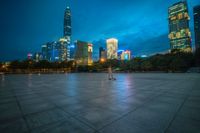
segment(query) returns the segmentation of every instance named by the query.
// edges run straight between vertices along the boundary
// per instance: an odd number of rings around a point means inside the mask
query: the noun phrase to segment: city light
[[[70,45],[70,48],[75,48],[75,45]]]
[[[118,45],[118,40],[114,38],[110,38],[112,39],[108,39],[106,40],[107,44],[107,59],[117,59],[118,55],[117,57]]]

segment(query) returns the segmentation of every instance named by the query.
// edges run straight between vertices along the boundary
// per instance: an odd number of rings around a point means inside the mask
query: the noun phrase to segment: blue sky
[[[46,42],[58,40],[59,38],[63,36],[63,21],[64,11],[68,4],[70,5],[72,12],[72,29],[73,33],[72,40],[80,40],[92,42],[95,50],[94,57],[97,58],[98,54],[98,49],[101,45],[105,47],[105,39],[113,37],[119,39],[119,49],[130,49],[134,55],[150,54],[152,53],[165,51],[169,48],[169,44],[167,36],[168,30],[167,12],[169,6],[178,1],[179,0],[104,0],[28,0],[1,0],[0,5],[0,19],[1,17],[0,26],[0,60],[7,60],[22,59],[26,58],[26,54],[29,52],[36,52],[41,50],[40,46]],[[190,9],[191,22],[190,27],[193,33],[193,26],[192,7],[200,3],[200,0],[188,0],[188,4]]]

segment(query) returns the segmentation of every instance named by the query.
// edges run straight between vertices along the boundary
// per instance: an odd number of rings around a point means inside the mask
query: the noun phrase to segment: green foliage
[[[105,62],[94,62],[92,66],[76,66],[76,63],[73,61],[53,62],[49,62],[45,60],[44,60],[37,62],[31,60],[19,61],[12,61],[9,68],[12,69],[62,69],[68,68],[73,71],[84,72],[98,72],[107,71],[108,66],[112,66],[113,70],[120,71],[126,71],[130,72],[131,71],[167,71],[165,72],[172,71],[174,72],[179,71],[185,71],[191,67],[198,66],[200,66],[200,50],[197,50],[195,54],[189,53],[177,52],[177,51],[172,53],[163,55],[159,54],[146,58],[135,58],[129,61],[109,60]]]

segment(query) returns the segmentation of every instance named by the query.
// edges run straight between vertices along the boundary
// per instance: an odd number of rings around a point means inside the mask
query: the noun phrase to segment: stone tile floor
[[[103,74],[76,74],[44,75],[5,75],[0,77],[0,133],[66,133],[132,133],[200,133],[200,74],[115,74],[117,81],[111,81],[107,80],[107,75],[102,73]]]

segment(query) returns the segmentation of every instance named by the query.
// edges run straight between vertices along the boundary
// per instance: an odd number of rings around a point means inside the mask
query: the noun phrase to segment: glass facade
[[[100,47],[99,50],[99,59],[101,62],[105,62],[107,58],[107,54],[106,50],[102,47]]]
[[[169,7],[168,11],[169,17],[169,32],[170,46],[171,50],[176,50],[176,49],[185,51],[186,52],[190,52],[192,51],[191,46],[191,33],[189,27],[189,22],[190,18],[188,12],[187,2],[186,1],[182,1],[177,3],[176,3],[170,7]]]
[[[42,45],[42,51],[41,55],[42,53],[43,60],[47,60],[52,62],[57,61],[61,62],[67,60],[67,47],[66,49],[67,42],[65,38],[61,38],[59,41],[53,42],[49,42],[44,45]]]
[[[65,11],[64,18],[64,36],[71,36],[72,32],[71,34],[72,31],[71,24],[71,12],[69,7],[67,7]]]
[[[196,49],[200,48],[200,5],[197,6],[196,5],[193,9],[194,19],[194,25],[195,39],[195,45]]]
[[[64,18],[64,37],[66,40],[67,46],[66,44],[67,52],[66,50],[67,54],[66,52],[67,60],[73,59],[71,58],[74,58],[70,56],[70,52],[71,38],[72,33],[71,20],[71,11],[69,7],[67,7],[65,11]]]
[[[76,41],[75,44],[75,54],[74,58],[78,66],[79,65],[92,65],[93,62],[92,57],[93,49],[93,45],[87,42],[80,41]]]

